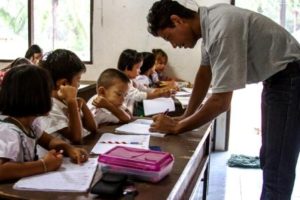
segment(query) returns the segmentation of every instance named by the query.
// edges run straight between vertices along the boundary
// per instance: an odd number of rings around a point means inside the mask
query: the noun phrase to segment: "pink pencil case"
[[[174,158],[171,153],[156,151],[129,147],[117,146],[105,153],[99,156],[98,160],[101,166],[101,170],[104,172],[119,173],[128,175],[133,178],[140,180],[154,182],[158,182],[168,174],[171,172],[174,162]]]

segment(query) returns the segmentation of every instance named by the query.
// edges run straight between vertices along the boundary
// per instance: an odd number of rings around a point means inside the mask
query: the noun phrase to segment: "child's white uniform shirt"
[[[129,89],[127,96],[126,96],[123,104],[132,114],[133,112],[134,104],[135,102],[139,102],[147,98],[147,92],[153,89],[147,90],[147,88],[141,84],[139,84],[135,82],[132,80],[130,80]],[[135,88],[134,86],[135,84]]]
[[[146,75],[138,75],[135,79],[134,81],[137,83],[141,84],[147,87],[151,87],[150,86],[152,83],[150,78]]]
[[[52,97],[52,101],[53,103],[52,108],[48,116],[43,116],[42,119],[42,127],[44,130],[46,132],[53,135],[54,137],[58,137],[64,140],[69,142],[69,140],[62,135],[57,132],[58,131],[69,126],[68,107],[62,102],[57,99]],[[82,127],[82,137],[84,137],[90,134],[90,132]]]
[[[93,95],[95,96],[91,97],[87,103],[87,105],[91,112],[97,124],[97,125],[105,123],[119,123],[120,120],[113,114],[108,110],[104,108],[98,108],[92,104],[93,100],[97,97],[97,95]]]
[[[36,136],[36,138],[31,138],[26,135],[20,128],[13,124],[12,123],[0,121],[0,158],[5,158],[10,160],[11,161],[20,162],[24,162],[25,160],[30,161],[34,160],[35,156],[35,146],[38,139],[42,136],[43,132],[41,128],[40,122],[40,118],[36,118],[33,123],[32,125],[32,129]]]

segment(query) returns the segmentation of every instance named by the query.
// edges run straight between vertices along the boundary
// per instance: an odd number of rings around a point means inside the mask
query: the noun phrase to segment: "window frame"
[[[33,44],[34,38],[34,14],[33,10],[34,6],[34,1],[36,0],[27,0],[27,2],[28,8],[27,6],[28,12],[28,48]],[[93,64],[93,27],[94,5],[94,0],[90,0],[90,46],[89,50],[90,52],[90,56],[88,61],[82,61],[86,64]],[[11,62],[15,59],[13,58],[11,59],[0,59],[0,62]],[[25,51],[24,54],[25,56]]]

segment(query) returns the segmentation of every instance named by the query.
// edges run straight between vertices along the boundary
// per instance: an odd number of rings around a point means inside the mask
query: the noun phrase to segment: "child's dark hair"
[[[165,51],[164,51],[161,49],[152,49],[152,53],[154,54],[156,60],[158,56],[159,57],[165,57],[167,62],[168,58],[168,56]]]
[[[148,24],[148,32],[152,34],[154,36],[158,36],[158,31],[167,28],[175,27],[172,21],[171,20],[171,15],[176,15],[182,18],[190,19],[194,17],[197,13],[196,12],[185,7],[180,4],[176,1],[168,0],[161,0],[159,1],[154,3],[152,7],[149,11],[147,18]]]
[[[34,44],[30,46],[28,50],[27,50],[25,54],[25,58],[29,59],[36,53],[41,53],[41,55],[43,51],[42,50],[38,45]]]
[[[27,64],[32,64],[32,63],[29,59],[21,57],[20,57],[18,58],[17,58],[9,65],[10,67],[11,68],[22,65]]]
[[[9,65],[2,69],[0,70],[2,71],[6,71],[14,67],[15,67],[26,64],[32,64],[32,63],[29,59],[21,57],[19,57],[17,58],[10,63]]]
[[[41,62],[41,66],[49,71],[52,78],[52,83],[53,81],[54,86],[56,86],[56,82],[60,79],[67,79],[67,81],[71,83],[72,80],[74,76],[81,72],[85,72],[86,68],[84,64],[76,54],[69,50],[63,49],[57,49],[47,54],[47,55],[46,59]]]
[[[142,52],[143,58],[143,64],[140,69],[140,74],[144,74],[150,69],[154,66],[155,62],[155,57],[153,53],[147,52]]]
[[[15,67],[8,71],[4,78],[2,83],[2,87],[0,91],[0,111],[4,115],[15,117],[19,117],[38,116],[44,115],[50,111],[52,106],[51,97],[52,86],[49,74],[46,70],[31,64],[29,65],[26,64],[19,67]]]
[[[143,59],[142,54],[136,51],[137,50],[129,49],[125,49],[121,54],[118,61],[118,69],[122,71],[128,70],[132,70],[133,66],[138,63],[142,61]]]
[[[99,77],[97,81],[97,89],[100,86],[102,86],[107,89],[108,88],[114,84],[114,80],[117,79],[118,79],[125,83],[130,83],[130,80],[126,74],[121,71],[117,69],[111,68],[107,68],[109,69],[104,70]]]

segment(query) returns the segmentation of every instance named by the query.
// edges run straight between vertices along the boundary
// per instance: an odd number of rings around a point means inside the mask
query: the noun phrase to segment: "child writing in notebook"
[[[97,94],[90,99],[87,104],[93,115],[98,126],[104,123],[126,123],[130,121],[132,117],[131,113],[122,105],[127,94],[129,87],[130,79],[121,71],[117,69],[110,68],[103,71],[99,77],[97,81]]]
[[[136,102],[140,102],[145,99],[152,99],[160,97],[170,97],[172,93],[173,92],[169,89],[163,89],[157,88],[159,89],[148,88],[143,85],[136,82],[133,80],[139,75],[140,71],[140,67],[141,67],[143,63],[143,59],[142,54],[137,52],[136,50],[130,49],[125,49],[121,54],[118,61],[118,69],[122,71],[127,75],[130,80],[129,90],[124,103],[127,108],[133,113],[134,103]]]
[[[153,77],[154,82],[165,81],[170,81],[173,79],[168,77],[165,74],[165,70],[167,66],[168,58],[166,52],[161,49],[152,49],[152,53],[154,54],[155,58],[155,72],[158,74],[154,74]]]
[[[142,52],[143,59],[143,63],[140,69],[140,73],[135,79],[136,82],[141,84],[147,87],[154,87],[155,85],[152,79],[151,78],[155,72],[154,63],[155,65],[155,57],[153,53],[147,52]]]
[[[48,116],[43,117],[43,122],[46,132],[70,141],[71,143],[78,144],[82,143],[82,138],[86,136],[92,132],[96,132],[96,124],[92,115],[84,100],[77,97],[77,89],[78,89],[82,73],[84,73],[86,69],[85,65],[82,62],[77,55],[70,51],[65,49],[58,49],[48,54],[46,60],[41,62],[41,66],[49,71],[52,78],[52,82],[54,86],[52,93],[53,106]]]
[[[154,64],[155,72],[157,73],[153,73],[152,78],[152,79],[154,83],[158,83],[160,82],[162,86],[165,85],[174,85],[175,81],[182,82],[184,82],[185,81],[176,77],[170,77],[166,75],[166,71],[168,60],[168,56],[166,52],[161,49],[152,49],[152,53],[154,54],[155,58],[155,66]]]
[[[28,48],[28,49],[25,54],[25,58],[29,59],[33,64],[38,65],[40,60],[41,60],[43,55],[43,51],[41,47],[39,45],[35,44],[34,44],[32,45]]]
[[[10,180],[56,170],[61,166],[63,154],[67,155],[75,162],[80,163],[85,162],[88,158],[87,152],[83,149],[73,147],[65,142],[46,133],[41,129],[40,116],[45,115],[51,110],[51,84],[49,75],[47,71],[36,66],[27,64],[21,67],[13,68],[5,75],[0,93],[0,111],[5,117],[0,122],[0,181]],[[37,159],[35,148],[37,143],[45,148],[50,150],[43,158]]]

